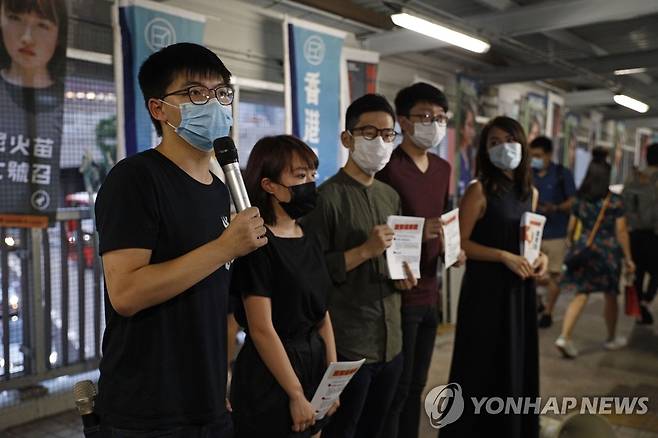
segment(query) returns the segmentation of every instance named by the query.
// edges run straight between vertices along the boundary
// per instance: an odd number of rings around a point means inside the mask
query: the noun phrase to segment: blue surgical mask
[[[512,142],[510,143],[501,143],[489,149],[488,152],[491,162],[497,167],[502,170],[515,170],[520,164],[522,157],[522,147],[520,143],[516,142]]]
[[[544,160],[540,158],[532,158],[531,163],[531,167],[536,170],[542,170],[544,167]]]
[[[228,136],[232,123],[232,114],[230,106],[221,105],[217,99],[213,98],[203,105],[197,105],[190,102],[177,105],[181,113],[181,120],[179,126],[175,127],[167,122],[174,129],[176,133],[194,147],[204,152],[209,152],[213,150],[213,141],[218,138]],[[171,106],[176,106],[162,100],[161,101]]]

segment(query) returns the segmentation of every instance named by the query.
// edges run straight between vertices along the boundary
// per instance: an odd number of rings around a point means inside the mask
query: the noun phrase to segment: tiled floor
[[[556,316],[556,323],[551,329],[540,331],[541,380],[542,396],[566,396],[629,395],[650,397],[649,414],[642,416],[621,416],[607,418],[613,424],[618,438],[658,438],[658,325],[648,328],[637,328],[629,318],[620,316],[619,332],[629,337],[630,344],[626,349],[615,352],[606,352],[600,347],[606,331],[602,317],[602,297],[593,296],[576,329],[575,339],[582,354],[575,360],[562,360],[552,345],[559,332],[561,321],[569,296],[560,297]],[[1,432],[0,437],[13,438],[69,438],[82,436],[81,420],[73,411]],[[452,343],[452,329],[444,328],[437,340],[434,358],[428,381],[428,389],[445,383],[448,376]],[[420,425],[422,438],[437,438],[437,433],[430,427],[428,419],[423,416]],[[654,314],[658,315],[658,302],[654,307]]]
[[[64,438],[83,437],[81,417],[75,411],[68,411],[68,412],[36,421],[22,426],[10,429],[4,432],[0,432],[0,437],[7,438]]]
[[[559,300],[554,316],[555,322],[551,328],[540,331],[540,380],[542,397],[629,396],[646,396],[650,398],[648,415],[617,416],[608,418],[620,438],[658,438],[658,325],[639,327],[628,317],[620,314],[617,333],[628,338],[629,344],[627,348],[614,352],[608,352],[602,348],[606,331],[603,316],[603,297],[599,294],[593,294],[575,329],[574,340],[580,351],[579,357],[575,360],[562,359],[553,344],[559,334],[565,309],[572,295],[564,294]],[[453,338],[447,333],[438,337],[427,389],[446,383],[448,378]],[[436,438],[436,432],[432,430],[426,418],[421,418],[421,438]],[[654,302],[653,314],[658,316],[658,302]]]

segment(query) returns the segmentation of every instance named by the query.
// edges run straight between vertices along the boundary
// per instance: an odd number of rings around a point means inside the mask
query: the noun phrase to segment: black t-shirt
[[[104,421],[116,427],[131,429],[162,428],[183,425],[226,421],[228,417],[225,406],[227,369],[226,322],[229,275],[229,263],[187,290],[168,301],[141,311],[131,317],[122,317],[111,306],[106,292],[106,327],[103,340],[103,356],[100,366],[99,393],[96,406]],[[226,186],[214,176],[211,185],[199,183],[157,150],[148,150],[119,162],[110,172],[99,192],[96,203],[96,216],[101,255],[114,250],[129,248],[144,248],[152,250],[150,263],[155,264],[174,259],[219,237],[229,222],[229,196]]]
[[[283,238],[277,237],[267,230],[268,244],[249,254],[236,260],[231,285],[231,294],[236,297],[254,295],[271,298],[273,326],[282,340],[303,338],[310,333],[324,317],[327,309],[327,300],[331,281],[319,243],[313,236],[304,235],[300,238]],[[243,327],[248,328],[244,307],[241,301],[235,310],[236,321]]]

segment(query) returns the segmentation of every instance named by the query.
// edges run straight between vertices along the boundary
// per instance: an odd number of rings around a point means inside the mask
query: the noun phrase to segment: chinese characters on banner
[[[48,7],[37,8],[36,2],[11,2],[4,4],[2,12],[2,39],[0,43],[0,117],[0,215],[44,215],[53,216],[59,204],[60,153],[63,127],[63,104],[66,63],[67,28],[68,17],[65,0],[50,0]],[[5,19],[11,13],[12,20]]]
[[[289,74],[286,78],[291,90],[291,99],[292,133],[303,140],[315,151],[319,158],[318,181],[321,182],[334,174],[339,167],[338,159],[340,124],[340,68],[343,39],[338,33],[334,33],[329,30],[296,21],[284,23],[288,36]]]
[[[0,132],[0,153],[5,155],[6,161],[0,163],[0,169],[6,169],[5,173],[0,175],[0,180],[6,178],[7,182],[14,183],[32,184],[44,186],[49,186],[51,183],[51,176],[54,141],[52,138],[44,138],[38,137],[34,139],[27,138],[20,134],[18,136],[12,135],[8,138],[7,132]],[[37,159],[41,159],[47,161],[41,163],[33,162]]]
[[[320,104],[320,72],[306,72],[304,79],[305,85],[304,89],[305,97],[304,120],[303,140],[309,143],[316,145],[320,143],[320,112],[319,108]]]

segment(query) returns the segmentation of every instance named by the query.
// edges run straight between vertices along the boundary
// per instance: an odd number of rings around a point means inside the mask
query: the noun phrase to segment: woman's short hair
[[[295,155],[311,169],[317,169],[319,164],[318,157],[308,145],[296,137],[289,135],[279,135],[261,138],[254,146],[249,157],[245,173],[245,183],[252,206],[258,207],[261,216],[267,225],[274,225],[276,221],[271,195],[264,190],[261,185],[262,179],[268,178],[279,183],[282,172],[287,168],[292,168],[293,159]]]

